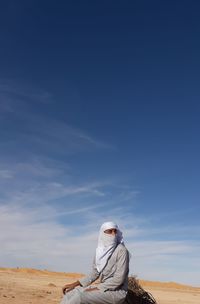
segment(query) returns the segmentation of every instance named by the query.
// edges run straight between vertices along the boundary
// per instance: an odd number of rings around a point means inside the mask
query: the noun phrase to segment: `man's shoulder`
[[[127,247],[126,249],[125,245],[121,244],[119,244],[116,249],[117,252],[123,254],[127,254],[128,252]]]

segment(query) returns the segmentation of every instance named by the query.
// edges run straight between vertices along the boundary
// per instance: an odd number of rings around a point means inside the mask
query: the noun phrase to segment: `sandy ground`
[[[46,271],[42,271],[30,269],[12,269],[0,268],[0,304],[34,304],[47,303],[51,304],[55,303],[59,303],[62,296],[61,287],[68,282],[71,282],[81,277],[83,275],[70,273],[59,273]],[[140,284],[155,297],[159,304],[200,304],[200,288],[196,288],[173,283],[148,282],[144,281],[140,281]]]

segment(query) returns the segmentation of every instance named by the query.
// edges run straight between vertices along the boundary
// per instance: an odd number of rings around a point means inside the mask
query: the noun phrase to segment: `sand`
[[[0,268],[0,304],[34,304],[47,303],[51,304],[55,303],[59,303],[62,296],[61,287],[65,284],[77,280],[84,275],[73,273],[64,273],[44,271],[29,269],[18,269]],[[140,284],[155,297],[159,304],[200,304],[200,288],[182,285],[174,283],[149,282],[140,280]]]

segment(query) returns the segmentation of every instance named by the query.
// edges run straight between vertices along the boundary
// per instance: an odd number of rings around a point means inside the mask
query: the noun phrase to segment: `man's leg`
[[[104,292],[99,290],[95,291],[85,291],[85,288],[81,287],[76,287],[76,288],[68,293],[66,293],[62,300],[60,304],[111,304],[115,303],[116,304],[121,304],[123,303],[126,296],[126,292],[121,290],[119,291],[108,291]]]
[[[123,303],[126,296],[126,292],[121,290],[119,291],[109,291],[103,292],[105,291],[96,290],[98,291],[90,291],[92,292],[82,291],[79,295],[80,297],[80,304],[111,304],[115,303],[116,304],[121,304]],[[79,304],[79,303],[69,303],[72,304]]]

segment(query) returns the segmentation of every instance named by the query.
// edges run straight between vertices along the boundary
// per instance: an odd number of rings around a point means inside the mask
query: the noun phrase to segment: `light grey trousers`
[[[123,290],[111,291],[105,291],[97,290],[89,292],[85,291],[86,288],[80,287],[76,287],[76,288],[69,292],[65,294],[60,304],[122,304],[124,301],[127,293]]]

